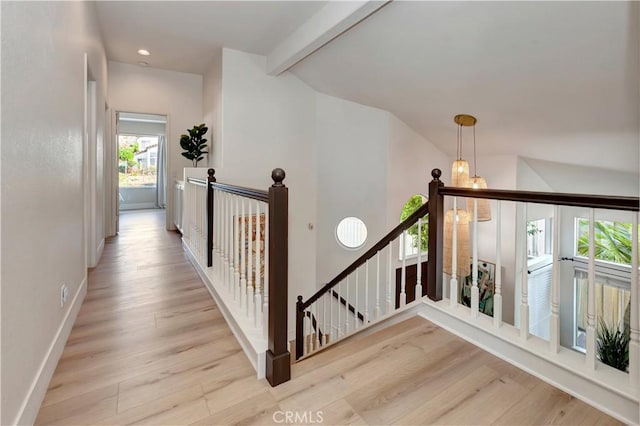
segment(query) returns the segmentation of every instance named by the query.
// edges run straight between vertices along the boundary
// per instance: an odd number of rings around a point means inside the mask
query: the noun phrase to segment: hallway
[[[356,336],[293,366],[291,381],[272,389],[265,380],[256,380],[254,371],[183,251],[179,234],[164,230],[164,212],[156,209],[121,214],[121,234],[108,242],[99,266],[90,272],[88,292],[48,390],[36,424],[86,425],[91,424],[207,425],[284,423],[285,412],[308,415],[307,420],[325,424],[619,424],[614,419],[462,340],[418,316],[367,336]]]
[[[240,378],[255,380],[255,373],[215,305],[211,297],[182,251],[180,234],[164,230],[164,210],[143,210],[122,213],[120,217],[120,235],[107,242],[101,262],[89,275],[88,292],[50,385],[36,424],[141,424],[188,424],[211,415],[204,394]]]

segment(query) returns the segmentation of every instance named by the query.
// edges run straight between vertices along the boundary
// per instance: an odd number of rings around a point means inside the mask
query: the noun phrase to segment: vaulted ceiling
[[[640,98],[640,5],[636,2],[475,2],[395,1],[381,8],[295,65],[290,71],[318,91],[390,111],[444,151],[455,155],[455,113],[469,113],[479,118],[476,128],[479,154],[515,154],[537,159],[596,166],[636,172],[639,168]],[[141,47],[151,50],[150,66],[202,74],[209,62],[213,51],[221,46],[266,55],[325,6],[327,2],[97,2],[98,13],[109,59],[134,64],[141,58],[134,52]],[[470,154],[470,139],[465,139],[465,153]]]

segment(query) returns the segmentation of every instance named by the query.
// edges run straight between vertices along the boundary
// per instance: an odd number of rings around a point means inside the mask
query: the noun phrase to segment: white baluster
[[[246,238],[247,218],[245,212],[244,198],[241,198],[241,219],[240,223],[241,229],[240,248],[241,246],[240,255],[241,253],[240,260],[241,264],[240,275],[240,307],[245,310],[246,307],[246,301],[247,281],[246,272],[247,274],[246,265],[247,267],[246,258]]]
[[[241,244],[240,213],[239,204],[240,202],[239,197],[235,196],[235,201],[234,234],[235,243],[234,254],[234,277],[232,293],[233,292],[234,301],[239,302],[239,294],[241,278],[241,267],[240,262]]]
[[[318,323],[317,322],[317,303],[315,302],[310,306],[311,312],[311,328],[312,326],[311,333],[311,350],[313,351],[317,350]]]
[[[387,316],[392,311],[394,306],[392,300],[392,281],[393,275],[392,260],[393,252],[392,254],[393,245],[393,241],[391,241],[388,246],[388,262],[387,268],[388,276],[386,298],[386,312]]]
[[[305,311],[304,310],[304,315],[306,322],[305,321],[306,326],[305,328],[306,332],[304,334],[304,343],[305,349],[304,353],[307,354],[311,353],[311,307],[309,307],[309,309]]]
[[[358,329],[360,325],[360,321],[358,317],[359,307],[358,309],[359,289],[359,268],[357,268],[355,272],[355,295],[354,316],[354,329]]]
[[[231,263],[231,257],[230,259],[231,251],[229,245],[231,238],[231,234],[229,225],[230,207],[230,194],[224,193],[223,199],[224,203],[223,227],[224,229],[224,244],[223,248],[224,254],[224,271],[223,269],[224,284],[227,285],[229,278],[229,270]]]
[[[418,218],[418,242],[417,265],[417,275],[415,287],[415,300],[418,300],[422,298],[422,266],[421,255],[422,247],[421,249],[422,241],[421,237],[422,227],[422,218]]]
[[[477,204],[478,200],[473,198],[473,231],[472,242],[473,246],[472,261],[472,277],[471,300],[471,314],[472,318],[477,318],[478,314],[479,306],[478,272],[478,239]]]
[[[327,327],[326,306],[326,294],[321,297],[322,301],[322,332],[322,336],[321,345],[326,345],[327,343]]]
[[[630,332],[629,355],[629,371],[631,386],[637,390],[640,388],[640,317],[639,313],[640,305],[640,289],[638,281],[638,213],[632,211],[632,225],[631,229],[632,247],[632,253],[630,289]]]
[[[225,219],[225,226],[228,230],[227,251],[227,256],[228,260],[227,271],[225,272],[226,278],[226,285],[229,286],[229,284],[233,279],[234,264],[233,245],[234,241],[233,214],[233,204],[234,202],[232,194],[227,194],[227,215]]]
[[[458,291],[457,268],[457,244],[458,240],[457,236],[458,220],[457,197],[453,197],[453,212],[452,235],[452,244],[451,242],[452,250],[451,276],[450,283],[450,306],[453,308],[457,308],[458,300]]]
[[[337,288],[337,328],[336,339],[340,338],[343,334],[341,319],[341,292],[342,294],[341,288],[342,284],[341,282],[336,286]]]
[[[227,249],[228,227],[226,226],[227,218],[227,193],[221,191],[221,209],[222,213],[220,218],[221,236],[221,250],[220,273],[221,281],[226,283],[226,277],[229,263]]]
[[[522,264],[521,273],[521,295],[520,318],[520,335],[523,340],[527,340],[529,336],[529,316],[528,293],[528,289],[527,240],[526,234],[527,224],[527,204],[523,202],[522,209],[523,214],[522,216],[522,220],[519,232],[521,236],[522,252],[521,260]]]
[[[401,284],[400,301],[399,306],[402,307],[406,305],[406,240],[407,236],[406,231],[403,231],[402,236],[402,244],[401,251],[402,257],[401,268]]]
[[[349,276],[347,276],[345,280],[345,285],[346,289],[344,297],[345,301],[345,314],[344,331],[345,335],[349,334],[349,320],[350,316],[349,311]]]
[[[269,310],[269,255],[269,211],[268,204],[265,204],[265,230],[264,253],[264,268],[263,291],[263,329],[265,337],[268,338]]]
[[[337,336],[337,332],[334,332],[333,308],[334,303],[333,300],[333,288],[328,291],[329,311],[330,309],[329,316],[329,330],[328,328],[330,335],[326,337],[331,340],[329,341],[331,341],[335,340]]]
[[[261,273],[262,267],[260,254],[262,250],[262,243],[261,239],[262,227],[260,213],[260,207],[258,202],[256,202],[256,237],[255,244],[256,250],[255,263],[255,274],[254,297],[255,301],[254,305],[255,311],[255,326],[260,328],[262,321],[262,314],[261,310],[262,306],[261,285]]]
[[[254,217],[252,211],[252,203],[249,199],[248,206],[248,218],[247,255],[248,259],[247,263],[247,299],[246,314],[250,319],[253,312],[254,294],[253,253],[253,230],[253,221]]]
[[[368,293],[369,285],[369,259],[367,259],[365,263],[365,284],[364,288],[365,290],[364,301],[364,305],[363,322],[364,326],[368,325],[369,321],[369,307],[368,303],[369,299],[369,291]]]
[[[501,201],[497,199],[496,204],[496,260],[495,283],[494,306],[494,327],[501,327],[502,323],[502,286],[501,263],[502,265],[501,256],[501,228],[502,224],[501,217]]]
[[[596,361],[596,305],[595,282],[595,250],[594,209],[590,209],[589,214],[589,226],[588,265],[588,292],[587,315],[586,344],[586,363],[588,368],[595,369]]]
[[[559,229],[560,223],[560,219],[559,206],[555,205],[554,209],[552,241],[552,279],[551,302],[550,331],[550,350],[554,353],[558,353],[560,346],[560,319],[559,315],[560,283],[559,245],[560,235]]]
[[[381,311],[380,308],[380,250],[376,254],[376,304],[374,310],[374,319],[377,320],[380,316]],[[356,322],[357,320],[357,311],[356,313]]]

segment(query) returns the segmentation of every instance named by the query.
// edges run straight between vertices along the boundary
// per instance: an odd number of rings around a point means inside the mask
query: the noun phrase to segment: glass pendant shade
[[[480,222],[485,221],[491,221],[491,213],[490,200],[486,199],[477,199],[477,208],[478,216],[477,220]],[[484,178],[477,176],[469,178],[469,188],[474,189],[487,189],[487,184]],[[469,211],[470,220],[473,221],[474,207],[473,199],[470,199],[467,204]]]
[[[457,209],[457,235],[456,256],[457,262],[456,269],[456,273],[459,278],[468,276],[471,272],[470,259],[470,242],[469,219],[469,215],[467,211],[463,209]],[[444,228],[444,250],[443,269],[446,274],[452,275],[453,234],[454,212],[452,208],[445,213]]]
[[[452,186],[457,187],[461,187],[463,188],[468,187],[469,179],[469,162],[460,159],[453,162],[452,169]]]

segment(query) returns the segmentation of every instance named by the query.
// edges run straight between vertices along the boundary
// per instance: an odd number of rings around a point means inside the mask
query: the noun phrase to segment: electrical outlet
[[[60,303],[62,309],[66,303],[68,299],[68,289],[66,285],[62,285],[61,287],[60,298]]]

